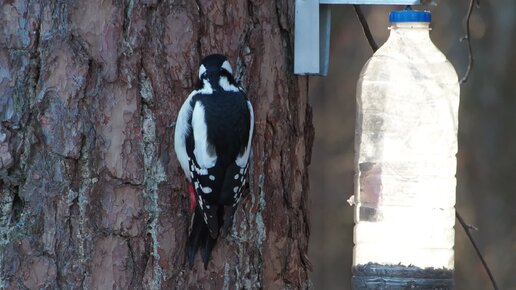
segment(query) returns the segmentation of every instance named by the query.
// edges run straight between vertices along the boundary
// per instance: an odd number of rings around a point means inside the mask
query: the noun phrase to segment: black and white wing
[[[214,99],[200,97],[194,99],[191,121],[192,133],[186,140],[189,166],[193,185],[197,194],[197,203],[202,211],[203,217],[210,230],[210,235],[214,238],[218,237],[218,232],[223,222],[225,231],[229,226],[247,180],[252,135],[254,128],[254,118],[251,104],[242,93],[240,97],[242,102],[238,102],[232,107],[222,105],[218,107],[209,104]],[[218,112],[222,109],[229,109],[231,113]],[[215,101],[223,102],[225,98],[220,99]],[[228,212],[223,207],[230,207]],[[239,96],[230,96],[231,99]]]

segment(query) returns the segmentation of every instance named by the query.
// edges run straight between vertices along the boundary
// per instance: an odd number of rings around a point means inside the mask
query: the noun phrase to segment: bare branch
[[[474,60],[472,50],[470,36],[470,21],[473,10],[475,6],[478,8],[480,7],[480,0],[470,0],[470,2],[466,18],[466,35],[459,40],[462,41],[466,40],[468,48],[469,60],[467,69],[463,77],[461,78],[460,83],[461,85],[467,81],[468,79],[474,64]],[[478,230],[474,225],[466,224],[461,216],[457,210],[456,212],[456,217],[459,222],[464,230],[468,238],[473,246],[487,273],[492,284],[494,290],[498,290],[498,287],[489,267],[483,257],[470,232],[470,230]]]
[[[468,238],[473,246],[485,269],[493,286],[493,289],[498,290],[498,287],[492,274],[489,268],[478,247],[474,241],[470,231],[472,229],[478,230],[473,226],[466,223],[465,222],[462,217],[459,213],[460,212],[456,211],[456,217],[459,222],[464,230]]]
[[[468,55],[469,60],[467,69],[463,77],[461,78],[460,83],[461,84],[465,83],[468,79],[474,64],[474,60],[472,50],[470,38],[470,18],[476,3],[477,8],[479,8],[480,4],[479,0],[470,0],[470,4],[468,10],[466,18],[466,35],[460,39],[461,42],[465,40],[467,41],[467,44],[469,56]]]
[[[363,31],[373,52],[375,52],[379,48],[372,35],[366,19],[359,5],[353,5],[354,9],[363,29]]]

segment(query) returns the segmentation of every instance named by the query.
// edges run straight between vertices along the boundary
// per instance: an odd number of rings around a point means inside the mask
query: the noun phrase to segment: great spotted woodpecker
[[[212,54],[203,59],[199,69],[199,85],[196,90],[192,91],[182,106],[177,117],[175,133],[175,149],[178,160],[189,182],[191,207],[194,212],[193,221],[187,243],[187,257],[192,268],[197,251],[200,247],[205,269],[207,267],[212,250],[218,238],[220,229],[222,235],[226,235],[232,224],[233,217],[240,200],[242,193],[246,186],[254,123],[253,109],[243,90],[237,85],[232,73],[232,68],[226,57],[219,54]]]

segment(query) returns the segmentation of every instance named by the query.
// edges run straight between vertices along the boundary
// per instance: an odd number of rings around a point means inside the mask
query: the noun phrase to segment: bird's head
[[[216,90],[221,87],[226,90],[236,90],[237,84],[233,76],[232,68],[228,60],[224,55],[218,54],[212,54],[207,56],[203,59],[199,68],[199,88],[202,88],[209,84],[209,86]]]
[[[221,76],[232,77],[232,68],[229,62],[225,56],[220,54],[212,54],[207,56],[203,59],[199,68],[199,78],[202,82],[203,79],[209,79],[213,77],[219,77]]]

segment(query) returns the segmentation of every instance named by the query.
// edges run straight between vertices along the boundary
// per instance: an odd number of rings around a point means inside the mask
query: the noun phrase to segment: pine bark
[[[37,1],[11,0],[0,3],[0,289],[309,289],[307,249],[309,232],[307,167],[310,161],[313,132],[310,107],[307,102],[307,78],[293,76],[293,0],[174,1]],[[197,81],[197,68],[201,58],[209,53],[224,53],[231,60],[238,79],[246,90],[255,110],[255,132],[251,174],[251,188],[238,209],[231,234],[216,245],[208,269],[204,270],[199,257],[194,267],[190,270],[185,259],[185,245],[190,218],[186,183],[173,151],[174,123],[180,106]]]

